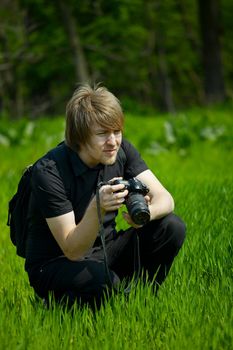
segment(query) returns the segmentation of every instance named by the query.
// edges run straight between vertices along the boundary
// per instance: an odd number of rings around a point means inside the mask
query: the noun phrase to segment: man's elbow
[[[170,212],[173,212],[175,208],[175,203],[173,198],[169,193],[169,198],[170,196],[169,201]]]
[[[71,261],[77,261],[83,258],[84,254],[83,253],[73,249],[70,249],[66,247],[67,248],[63,249],[63,252],[66,258]]]

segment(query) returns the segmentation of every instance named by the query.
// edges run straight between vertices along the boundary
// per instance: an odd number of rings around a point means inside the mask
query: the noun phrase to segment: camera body
[[[150,212],[146,201],[144,197],[149,191],[148,187],[139,180],[136,178],[132,178],[128,180],[125,180],[117,179],[112,182],[111,181],[111,185],[123,184],[128,191],[129,192],[126,198],[125,199],[125,203],[129,214],[135,224],[142,225],[146,224],[150,219]]]

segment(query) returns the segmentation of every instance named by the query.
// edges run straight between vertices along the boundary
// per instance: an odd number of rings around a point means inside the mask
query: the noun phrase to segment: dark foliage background
[[[233,47],[232,36],[233,32],[231,15],[233,11],[233,3],[229,0],[148,0],[87,0],[83,1],[69,0],[48,1],[44,0],[1,0],[0,10],[0,115],[15,118],[26,116],[33,118],[43,115],[64,113],[64,105],[79,82],[102,82],[122,100],[124,108],[130,110],[155,108],[173,113],[182,108],[225,101],[232,98],[233,62],[232,57]]]

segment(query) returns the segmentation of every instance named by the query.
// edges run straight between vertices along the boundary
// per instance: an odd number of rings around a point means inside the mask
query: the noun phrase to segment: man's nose
[[[115,132],[112,132],[108,134],[107,141],[109,143],[115,143],[116,139],[116,137],[114,133]]]

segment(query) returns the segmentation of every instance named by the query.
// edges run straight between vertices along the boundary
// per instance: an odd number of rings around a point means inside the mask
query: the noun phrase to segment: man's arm
[[[76,260],[81,259],[93,244],[99,231],[99,223],[97,209],[96,196],[91,201],[81,221],[76,226],[74,212],[72,211],[66,214],[50,218],[46,218],[47,223],[51,232],[65,255],[71,260]],[[127,189],[119,193],[124,187],[124,185],[120,184],[111,186],[109,185],[103,186],[100,190],[100,207],[103,216],[108,211],[118,210],[122,205],[125,197],[128,193]]]
[[[136,178],[143,182],[149,189],[149,193],[146,197],[148,200],[148,204],[150,212],[150,220],[155,220],[163,217],[170,213],[174,210],[174,201],[171,195],[163,186],[152,172],[152,171],[148,169],[136,176]],[[123,213],[124,217],[127,222],[134,227],[138,227],[139,226],[134,224],[128,214],[129,213]]]
[[[164,187],[150,170],[146,170],[137,176],[137,178],[141,181],[146,184],[149,189],[149,193],[148,194],[150,198],[149,207],[151,215],[151,220],[153,220],[161,218],[170,213],[174,210],[174,201],[172,196],[171,195]]]

